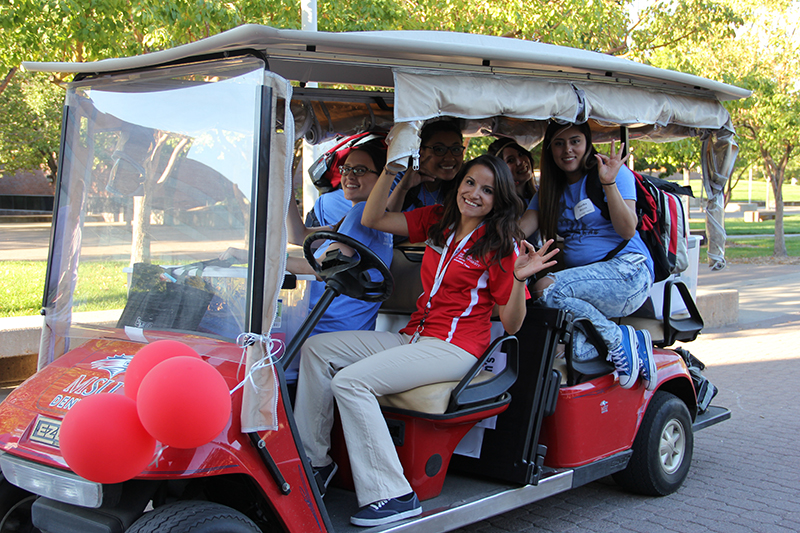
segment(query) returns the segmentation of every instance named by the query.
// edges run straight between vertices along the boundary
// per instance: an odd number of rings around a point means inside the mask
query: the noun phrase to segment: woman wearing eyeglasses
[[[462,166],[464,150],[462,133],[459,123],[454,119],[447,118],[425,124],[420,134],[421,142],[419,153],[419,170],[410,169],[396,176],[387,207],[389,211],[405,211],[424,206],[441,204],[454,178]]]
[[[392,259],[392,235],[366,227],[361,224],[364,203],[378,180],[379,174],[386,162],[386,149],[381,142],[370,142],[358,146],[351,151],[344,163],[339,169],[342,177],[342,187],[345,197],[353,206],[341,221],[334,226],[314,227],[309,228],[303,224],[298,210],[290,207],[287,219],[289,243],[301,245],[308,235],[319,230],[333,230],[353,238],[375,252],[389,266]],[[347,330],[374,330],[378,309],[381,303],[361,301],[342,295],[335,298],[311,335],[320,333]],[[313,270],[304,258],[290,256],[287,260],[287,270],[296,274],[314,274]],[[330,250],[339,249],[344,254],[349,256],[353,254],[352,249],[338,243],[327,245],[323,244],[316,253],[317,257],[322,257]],[[312,282],[310,304],[310,309],[315,305],[325,290],[323,282]]]

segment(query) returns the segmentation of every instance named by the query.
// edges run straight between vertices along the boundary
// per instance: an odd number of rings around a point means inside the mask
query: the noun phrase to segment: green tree
[[[797,0],[727,0],[726,5],[742,22],[734,31],[706,31],[700,44],[689,38],[662,49],[653,47],[643,58],[655,66],[685,71],[753,90],[751,98],[724,103],[731,113],[740,149],[734,176],[740,176],[752,167],[760,166],[770,181],[776,205],[776,216],[774,257],[786,256],[783,226],[783,208],[782,187],[788,169],[797,164],[800,134],[800,4]],[[647,161],[653,164],[659,163],[668,168],[675,160],[672,148],[648,148]],[[691,160],[696,162],[700,155],[692,155]]]
[[[680,141],[661,144],[641,141],[632,141],[631,145],[635,170],[651,173],[657,173],[662,177],[671,176],[678,172],[687,171],[696,168],[700,162],[700,145],[695,139],[684,139]]]
[[[708,50],[683,51],[706,75],[753,90],[751,98],[727,103],[740,142],[741,166],[753,165],[757,162],[770,182],[776,206],[775,241],[773,253],[774,257],[785,257],[787,253],[784,235],[782,191],[787,169],[798,162],[798,148],[800,141],[800,6],[797,0],[771,0],[743,2],[730,0],[737,9],[747,14],[748,23],[740,28],[734,37],[718,39]]]
[[[35,169],[44,166],[50,179],[54,179],[58,165],[57,161],[59,138],[61,123],[61,104],[64,98],[63,90],[40,76],[34,76],[29,73],[17,74],[0,96],[0,168],[7,172]]]
[[[510,0],[503,2],[484,0],[354,0],[350,2],[323,0],[318,3],[318,28],[324,31],[382,30],[391,29],[456,31],[506,36],[586,49],[648,61],[651,53],[683,43],[689,48],[704,40],[708,34],[730,35],[739,21],[735,12],[720,0],[659,0],[631,17],[632,0]],[[13,80],[22,61],[88,61],[146,53],[198,40],[245,23],[264,24],[282,28],[300,28],[300,4],[298,0],[231,0],[226,2],[174,0],[0,0],[0,95]],[[14,139],[3,138],[0,146],[10,146]],[[51,81],[65,81],[54,76]]]
[[[747,102],[740,105],[734,105],[732,111],[739,135],[754,147],[754,151],[760,155],[765,173],[770,182],[775,201],[776,211],[774,257],[785,257],[787,253],[784,235],[783,218],[784,205],[782,191],[789,162],[798,160],[797,149],[800,145],[800,94],[797,89],[798,78],[788,85],[780,80],[781,76],[767,76],[762,72],[750,72],[744,79],[742,85],[755,91],[753,97]],[[773,58],[775,71],[787,66],[785,60]],[[800,51],[795,47],[795,60]]]

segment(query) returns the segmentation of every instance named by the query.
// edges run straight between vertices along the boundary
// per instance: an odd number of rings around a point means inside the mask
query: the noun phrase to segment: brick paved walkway
[[[795,297],[800,286],[800,277],[796,266],[786,269],[733,265],[729,272],[707,281],[707,285],[740,289],[740,324],[736,326],[706,331],[695,341],[684,346],[707,365],[705,374],[720,390],[713,403],[728,407],[732,412],[732,419],[696,433],[692,466],[686,483],[674,494],[660,499],[626,494],[607,478],[459,530],[463,533],[534,532],[585,533],[601,532],[752,533],[797,533],[800,529],[800,405],[796,397],[800,375],[800,303]],[[793,274],[778,287],[762,281],[772,276],[783,277]],[[774,312],[777,300],[783,300],[781,311]],[[707,274],[701,273],[701,287]]]

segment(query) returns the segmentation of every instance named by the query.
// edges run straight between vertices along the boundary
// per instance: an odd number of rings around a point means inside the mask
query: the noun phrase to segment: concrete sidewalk
[[[784,264],[765,263],[729,263],[722,271],[711,271],[706,265],[700,265],[698,275],[698,292],[712,293],[727,290],[737,290],[739,294],[739,316],[738,323],[721,329],[725,330],[755,328],[772,321],[789,321],[800,318],[800,262]],[[713,332],[706,328],[705,333]]]

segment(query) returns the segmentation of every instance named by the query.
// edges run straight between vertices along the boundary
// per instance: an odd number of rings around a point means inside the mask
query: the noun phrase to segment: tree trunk
[[[58,169],[58,165],[57,154],[53,152],[49,152],[47,159],[47,166],[50,172],[48,179],[52,182],[56,180]]]
[[[150,246],[149,229],[150,213],[149,202],[147,196],[147,192],[142,196],[133,196],[133,203],[132,230],[131,257],[131,265],[140,262],[150,262]]]
[[[785,241],[783,218],[784,212],[784,203],[782,193],[782,187],[785,175],[785,167],[782,165],[775,170],[777,170],[771,180],[775,203],[775,240],[774,244],[773,257],[780,258],[787,257],[788,254]]]
[[[785,241],[783,218],[784,205],[782,193],[782,187],[785,177],[785,171],[788,164],[793,147],[791,144],[787,144],[779,161],[776,161],[765,148],[762,144],[760,147],[761,153],[765,166],[765,173],[771,184],[775,203],[775,237],[773,253],[773,257],[778,258],[784,258],[788,256]],[[766,207],[768,208],[768,198]]]
[[[8,73],[0,84],[0,94],[2,94],[6,88],[17,71],[18,69],[17,67],[13,67]]]

